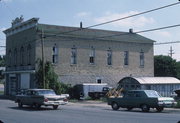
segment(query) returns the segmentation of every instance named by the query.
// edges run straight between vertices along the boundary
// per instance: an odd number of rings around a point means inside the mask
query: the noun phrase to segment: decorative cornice
[[[12,27],[4,31],[3,31],[6,35],[6,37],[10,36],[17,33],[28,29],[33,27],[37,25],[38,23],[39,18],[33,18],[29,20],[23,22],[23,18],[22,17],[20,18],[15,18],[17,19],[13,20],[12,25]]]

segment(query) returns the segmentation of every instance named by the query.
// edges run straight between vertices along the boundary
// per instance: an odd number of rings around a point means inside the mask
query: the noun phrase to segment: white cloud
[[[172,37],[172,34],[170,32],[166,31],[154,31],[156,32],[152,32],[159,36],[166,38],[168,38]]]
[[[4,28],[0,28],[0,32],[4,31],[5,30],[7,29],[3,27]]]
[[[87,12],[79,12],[81,13],[77,13],[76,16],[77,17],[85,17],[91,15],[91,13]]]
[[[120,27],[118,26],[124,27],[142,27],[146,25],[147,24],[151,24],[155,22],[156,21],[152,18],[148,18],[144,16],[137,16],[139,17],[135,17],[122,20],[114,22],[115,23],[111,23],[111,25]],[[106,15],[98,18],[95,18],[94,22],[95,21],[97,23],[101,23],[117,19],[125,17],[136,14],[140,13],[136,11],[129,11],[131,12],[124,13],[118,14],[120,13],[114,13],[108,12],[105,14]]]
[[[2,0],[0,1],[7,2],[12,2],[12,0]]]

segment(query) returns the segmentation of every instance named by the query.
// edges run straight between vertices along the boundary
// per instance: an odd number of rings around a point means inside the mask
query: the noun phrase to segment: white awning
[[[131,77],[133,78],[139,82],[141,84],[180,84],[180,80],[176,78],[172,77]]]

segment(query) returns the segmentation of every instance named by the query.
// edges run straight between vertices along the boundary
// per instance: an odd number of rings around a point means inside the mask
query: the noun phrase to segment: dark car
[[[128,110],[132,110],[134,108],[140,108],[143,110],[141,111],[147,112],[151,109],[149,108],[156,108],[158,112],[160,112],[166,107],[173,107],[176,103],[173,98],[167,97],[163,97],[157,92],[153,90],[131,90],[126,92],[125,92],[123,96],[116,97],[112,96],[108,98],[108,105],[111,105],[113,110],[117,110],[121,107],[123,108],[127,108]]]

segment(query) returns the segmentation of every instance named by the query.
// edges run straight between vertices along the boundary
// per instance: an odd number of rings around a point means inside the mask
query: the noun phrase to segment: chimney
[[[81,21],[80,23],[80,27],[82,30],[83,27],[81,26],[83,26]]]
[[[133,33],[133,29],[131,27],[129,30],[129,33]]]

